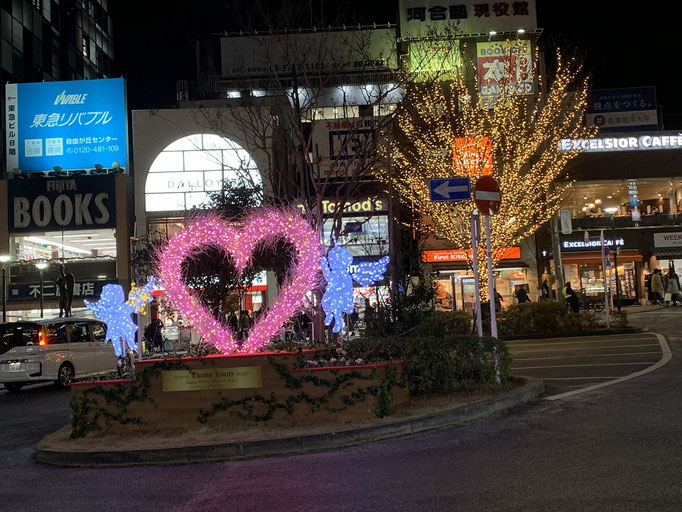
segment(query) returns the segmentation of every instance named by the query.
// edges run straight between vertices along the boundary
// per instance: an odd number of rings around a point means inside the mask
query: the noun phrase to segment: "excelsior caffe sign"
[[[11,233],[79,230],[86,229],[115,227],[115,176],[80,176],[71,178],[40,179],[13,179],[8,181],[8,198],[9,229]]]
[[[669,247],[682,247],[682,231],[678,232],[674,232],[654,233],[654,246],[658,248]]]
[[[577,151],[584,152],[609,152],[632,151],[669,150],[682,149],[682,133],[661,133],[659,134],[649,134],[637,136],[618,136],[602,137],[587,139],[560,139],[558,151],[563,152]]]

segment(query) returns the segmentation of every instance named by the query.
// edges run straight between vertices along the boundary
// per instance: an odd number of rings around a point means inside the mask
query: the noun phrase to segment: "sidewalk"
[[[622,306],[622,310],[628,312],[628,314],[631,314],[647,312],[658,310],[666,309],[666,307],[662,305],[629,305],[627,306]]]

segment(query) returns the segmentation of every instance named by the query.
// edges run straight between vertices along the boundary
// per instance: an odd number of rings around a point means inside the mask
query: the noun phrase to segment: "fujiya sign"
[[[8,180],[8,195],[10,199],[8,206],[9,222],[9,231],[13,233],[26,232],[65,231],[70,230],[115,227],[115,193],[114,176],[102,176],[98,177],[82,177],[62,179]]]
[[[559,152],[565,152],[574,151],[591,152],[643,151],[665,149],[678,149],[682,148],[682,133],[677,134],[661,135],[651,135],[611,137],[584,139],[561,139],[559,143]]]
[[[667,232],[665,233],[654,233],[654,247],[682,247],[682,232]]]

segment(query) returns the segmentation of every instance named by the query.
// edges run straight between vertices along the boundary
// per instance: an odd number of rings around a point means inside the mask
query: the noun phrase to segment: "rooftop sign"
[[[11,84],[6,84],[6,128],[7,168],[11,171],[49,171],[58,166],[65,170],[93,169],[97,163],[105,168],[127,167],[127,117],[124,79],[111,79]]]
[[[603,137],[587,139],[561,139],[558,148],[560,152],[578,151],[585,152],[609,152],[632,151],[644,151],[665,149],[669,150],[682,148],[682,133],[675,134],[666,134],[631,136]]]

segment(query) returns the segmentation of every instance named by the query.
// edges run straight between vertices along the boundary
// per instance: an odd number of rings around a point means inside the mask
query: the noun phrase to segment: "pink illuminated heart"
[[[215,214],[198,218],[173,237],[159,256],[159,277],[168,298],[183,316],[189,320],[207,342],[214,344],[221,352],[253,352],[267,344],[278,335],[285,323],[303,308],[308,293],[319,286],[321,247],[316,233],[312,226],[295,211],[275,209],[264,209],[247,217],[239,227]],[[296,255],[289,277],[282,286],[277,299],[258,320],[253,326],[247,339],[239,347],[235,335],[229,327],[222,325],[187,287],[183,279],[182,264],[186,258],[209,245],[219,247],[230,253],[239,272],[243,272],[250,262],[253,250],[259,242],[281,237],[293,245]]]

